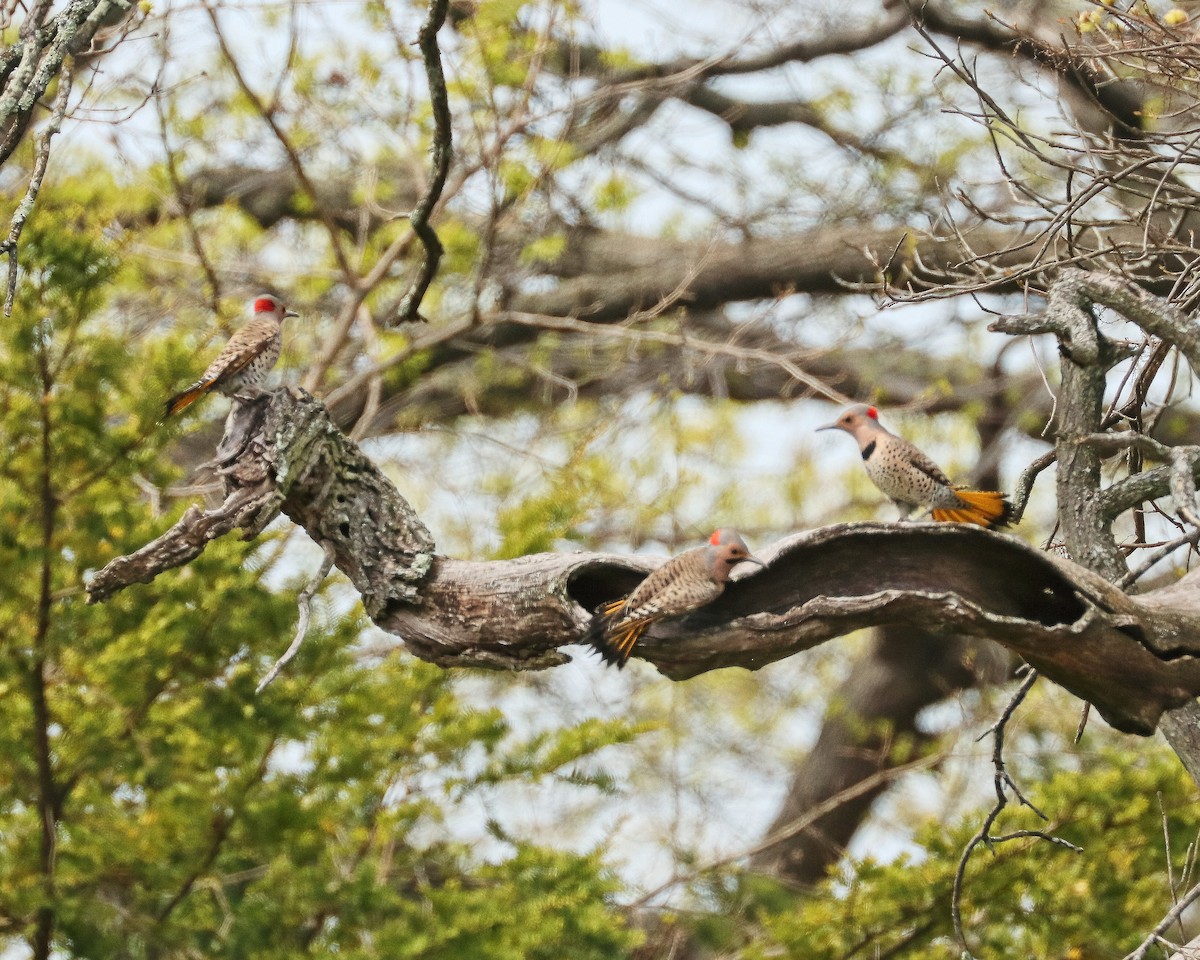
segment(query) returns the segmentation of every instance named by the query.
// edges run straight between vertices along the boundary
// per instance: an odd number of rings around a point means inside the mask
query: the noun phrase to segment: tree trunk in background
[[[985,642],[953,640],[910,626],[877,627],[871,648],[857,662],[850,676],[832,696],[819,738],[810,753],[797,767],[779,812],[766,835],[783,831],[815,807],[869,777],[904,762],[934,738],[917,724],[919,712],[955,693],[981,683],[994,683],[1002,678],[1012,658],[998,646]],[[843,802],[804,831],[758,853],[752,860],[752,867],[798,887],[816,883],[838,861],[875,801],[889,786],[886,782],[858,797]]]

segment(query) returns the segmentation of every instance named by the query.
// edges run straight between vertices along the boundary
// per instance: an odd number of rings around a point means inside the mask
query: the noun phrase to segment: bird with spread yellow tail
[[[971,523],[992,529],[1009,524],[1012,508],[1005,494],[997,491],[981,491],[953,485],[941,469],[911,442],[890,432],[880,423],[877,407],[857,403],[845,409],[834,422],[817,429],[838,429],[850,434],[858,444],[867,474],[874,484],[900,507],[902,520],[908,519],[915,510],[923,507],[934,521]]]
[[[654,571],[627,596],[602,605],[589,624],[584,640],[599,652],[604,662],[623,668],[638,640],[650,625],[665,618],[682,616],[711,602],[723,593],[733,567],[742,562],[764,565],[761,561],[751,555],[748,547],[738,532],[730,528],[720,528],[713,533],[706,545],[684,551]]]

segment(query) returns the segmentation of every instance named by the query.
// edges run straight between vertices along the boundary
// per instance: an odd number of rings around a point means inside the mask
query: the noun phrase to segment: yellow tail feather
[[[195,402],[208,391],[208,385],[198,385],[193,386],[182,392],[173,396],[166,402],[163,420],[180,412]]]
[[[605,662],[622,668],[629,658],[633,648],[650,623],[650,619],[641,619],[618,624],[612,622],[619,617],[625,602],[624,598],[605,604],[598,610],[591,623],[583,640],[594,648]]]
[[[615,638],[614,646],[621,659],[622,664],[627,661],[637,641],[645,631],[648,625],[648,621],[642,620],[629,625],[618,639]]]
[[[936,509],[930,512],[933,519],[940,522],[963,522],[976,524],[988,528],[994,528],[1007,525],[1011,512],[1011,506],[1003,493],[996,491],[981,491],[957,489],[956,494],[964,506],[947,509]]]
[[[613,617],[624,605],[627,599],[623,597],[608,602],[602,605],[598,612],[601,615],[607,617]]]

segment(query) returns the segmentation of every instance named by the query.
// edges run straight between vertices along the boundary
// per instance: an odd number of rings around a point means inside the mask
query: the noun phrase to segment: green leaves
[[[1046,830],[1084,848],[1082,855],[1034,838],[999,844],[990,854],[981,848],[967,865],[962,910],[966,935],[977,957],[1117,956],[1133,948],[1172,906],[1169,872],[1178,878],[1200,825],[1194,785],[1168,751],[1158,747],[1131,764],[1127,753],[1107,751],[1083,759],[1082,769],[1060,770],[1031,792],[1031,800],[1052,819],[1047,825],[1026,808],[1006,810],[996,829],[1003,833],[1026,829]],[[817,894],[796,902],[772,884],[748,883],[741,890],[761,922],[764,935],[747,946],[740,956],[851,957],[866,949],[890,956],[957,959],[962,950],[953,937],[950,909],[954,873],[963,848],[978,828],[983,813],[973,812],[950,827],[933,821],[917,832],[918,855],[883,864],[863,859]],[[1164,823],[1170,839],[1170,857],[1163,841]]]
[[[462,703],[449,673],[398,654],[363,663],[354,652],[361,619],[318,612],[305,645],[289,669],[259,698],[253,686],[291,638],[295,620],[294,583],[299,577],[292,553],[270,542],[218,541],[190,565],[96,607],[85,604],[81,584],[89,571],[153,538],[186,503],[163,498],[166,516],[152,507],[178,473],[170,464],[171,433],[154,424],[165,386],[178,377],[188,356],[179,344],[155,337],[129,338],[105,313],[106,299],[121,281],[121,262],[85,208],[48,189],[28,246],[13,322],[0,326],[0,434],[8,454],[0,469],[0,751],[0,953],[49,917],[56,956],[141,956],[278,957],[335,951],[358,957],[461,957],[467,949],[495,957],[619,957],[636,939],[608,901],[617,885],[596,854],[545,850],[517,841],[510,854],[484,861],[458,842],[449,824],[464,816],[479,788],[551,775],[572,784],[571,766],[635,730],[595,723],[528,741],[513,737],[501,712]],[[41,829],[49,816],[53,850]]]

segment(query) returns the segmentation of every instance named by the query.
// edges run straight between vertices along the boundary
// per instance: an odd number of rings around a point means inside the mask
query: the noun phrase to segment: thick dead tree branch
[[[323,405],[304,392],[282,390],[250,404],[234,406],[216,460],[226,483],[226,499],[220,508],[204,513],[192,508],[168,532],[134,554],[113,560],[88,583],[89,600],[100,601],[133,582],[150,582],[156,575],[194,559],[212,539],[239,527],[248,540],[262,531],[281,511],[306,529],[360,592],[369,615],[377,618],[394,602],[415,599],[417,586],[427,575],[433,560],[433,541],[427,530],[380,470],[331,423]]]
[[[1096,438],[1102,427],[1101,407],[1107,370],[1119,355],[1119,348],[1101,335],[1092,309],[1098,304],[1113,308],[1154,336],[1177,347],[1195,371],[1200,369],[1200,341],[1191,322],[1169,303],[1160,300],[1120,278],[1068,269],[1054,282],[1044,315],[997,321],[992,328],[1011,333],[1051,332],[1058,338],[1062,360],[1062,385],[1055,428],[1059,517],[1067,549],[1074,558],[1115,584],[1126,580],[1129,570],[1112,537],[1111,524],[1116,514],[1114,503],[1129,502],[1129,487],[1139,496],[1163,496],[1175,486],[1181,499],[1187,497],[1189,485],[1177,463],[1130,478],[1101,491],[1099,450]],[[1193,696],[1180,703],[1163,724],[1164,734],[1189,771],[1200,783],[1200,707]],[[1193,573],[1179,583],[1193,581]],[[1152,592],[1138,602],[1155,596]]]
[[[1200,589],[1200,576],[1185,578],[1170,604],[1132,597],[1076,564],[1044,554],[1014,538],[953,524],[840,524],[801,533],[760,552],[768,567],[734,582],[716,603],[678,622],[661,624],[637,648],[669,678],[681,679],[724,666],[756,668],[858,629],[884,623],[931,625],[959,636],[994,639],[1015,652],[1048,677],[1092,703],[1116,728],[1148,735],[1163,713],[1200,693],[1200,617],[1190,596]],[[399,493],[333,425],[322,405],[301,391],[282,390],[235,412],[219,455],[230,504],[255,499],[247,533],[257,531],[275,503],[335,557],[336,564],[362,596],[367,613],[381,628],[403,639],[410,653],[445,667],[467,665],[514,669],[549,666],[566,660],[559,647],[578,641],[593,608],[632,589],[657,562],[596,554],[540,554],[509,561],[479,562],[434,556],[431,537]],[[140,554],[139,562],[119,557],[89,583],[90,599],[99,600],[175,565],[192,527],[182,523]]]

